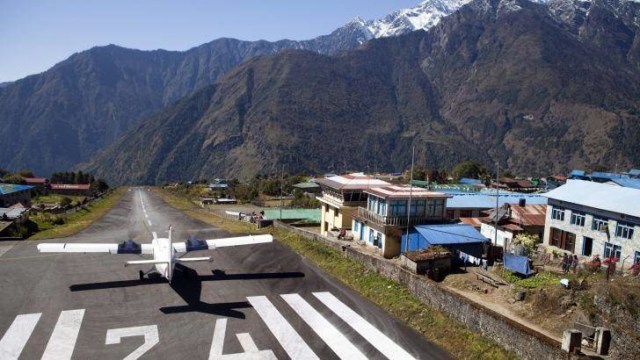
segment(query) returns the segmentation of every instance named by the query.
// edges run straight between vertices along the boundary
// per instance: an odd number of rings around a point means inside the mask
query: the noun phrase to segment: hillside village
[[[266,176],[248,183],[222,179],[164,185],[166,190],[187,193],[204,208],[263,228],[278,223],[344,246],[348,246],[438,282],[476,302],[487,302],[499,307],[505,316],[513,317],[547,334],[558,337],[568,327],[580,327],[584,350],[607,353],[608,349],[598,349],[594,339],[596,328],[614,331],[612,351],[620,351],[620,341],[637,341],[637,335],[622,338],[613,323],[597,311],[585,312],[588,306],[594,307],[593,300],[581,303],[589,295],[585,283],[592,283],[591,292],[608,282],[602,279],[635,279],[640,269],[640,169],[620,173],[573,171],[566,176],[558,175],[540,179],[504,177],[493,179],[486,175],[453,179],[448,176],[437,178],[437,174],[414,172],[416,180],[409,181],[411,174],[367,174],[360,172],[339,175],[331,174],[310,179],[304,176]],[[1,183],[0,208],[2,219],[2,237],[11,238],[29,236],[16,230],[44,212],[62,213],[82,204],[98,194],[96,184],[53,184],[47,178],[23,177],[15,184]],[[569,304],[558,303],[548,316],[540,318],[540,299],[550,288],[558,298],[570,297]],[[70,199],[63,204],[43,204],[40,199]],[[429,180],[432,175],[441,183]]]
[[[48,222],[63,224],[64,220],[63,215],[85,205],[92,200],[101,196],[109,187],[105,182],[90,175],[81,172],[73,173],[54,173],[51,178],[36,177],[29,171],[13,174],[3,171],[0,180],[0,239],[24,238],[39,230],[38,224],[32,220],[37,218],[42,219],[43,214]]]
[[[506,316],[521,319],[525,324],[558,339],[567,328],[581,328],[583,351],[608,351],[597,347],[594,337],[598,331],[613,329],[612,351],[626,351],[624,343],[637,344],[637,333],[620,333],[620,327],[630,323],[603,316],[602,292],[611,293],[608,281],[618,279],[615,286],[627,287],[619,296],[627,299],[627,311],[637,306],[637,276],[640,271],[640,170],[632,169],[627,172],[615,173],[575,170],[566,176],[556,175],[541,179],[501,178],[497,180],[461,177],[456,182],[442,183],[415,179],[409,187],[407,174],[376,174],[352,173],[340,175],[333,174],[281,187],[272,185],[272,208],[263,200],[255,208],[238,203],[232,195],[233,185],[219,179],[199,190],[214,196],[198,198],[204,208],[264,227],[276,222],[289,224],[315,239],[326,239],[390,262],[437,281],[477,302],[500,309]],[[285,199],[298,198],[302,195],[319,201],[314,209],[279,208]],[[292,190],[295,196],[278,196],[285,189]],[[167,187],[174,190],[190,186],[174,184]],[[598,293],[602,303],[595,305]]]

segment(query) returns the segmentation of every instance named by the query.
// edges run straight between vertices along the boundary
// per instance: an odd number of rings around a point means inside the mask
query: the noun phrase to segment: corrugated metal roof
[[[592,173],[588,175],[588,176],[592,178],[605,179],[609,179],[613,180],[614,179],[619,179],[626,178],[629,176],[616,173],[602,172],[592,172]]]
[[[640,189],[640,179],[632,178],[624,178],[620,179],[613,179],[609,180],[611,181],[618,185],[625,187],[637,189]]]
[[[302,189],[315,188],[319,188],[319,186],[317,183],[313,182],[303,182],[299,183],[292,185],[293,187]]]
[[[340,176],[333,176],[328,178],[318,179],[317,183],[328,186],[335,189],[367,189],[369,188],[390,185],[388,182],[371,177],[362,173],[354,173]]]
[[[422,225],[414,227],[415,231],[425,238],[427,242],[433,245],[458,244],[483,242],[488,239],[471,225],[463,224],[447,224],[445,225]]]
[[[468,185],[482,185],[484,184],[482,180],[469,178],[461,178],[458,182],[459,184]]]
[[[521,224],[525,226],[544,226],[546,219],[546,204],[528,204],[523,207],[516,205],[510,205],[512,212],[512,217],[516,222]]]
[[[454,193],[452,197],[447,200],[447,209],[488,209],[495,208],[496,204],[496,197],[494,194],[472,193]],[[530,194],[500,193],[499,198],[499,206],[505,203],[516,204],[518,203],[520,199],[525,199],[527,204],[547,204],[547,198],[539,194]]]
[[[588,181],[578,180],[568,180],[566,184],[555,189],[543,195],[548,198],[603,210],[640,217],[640,190],[626,187],[620,187]]]
[[[311,220],[320,223],[321,219],[321,211],[318,207],[318,209],[282,209],[282,219],[289,220],[296,220],[300,219]],[[280,219],[280,209],[269,209],[265,211],[264,218],[268,220]]]
[[[0,195],[3,195],[18,192],[32,189],[34,186],[27,185],[15,184],[0,183]]]
[[[411,197],[415,199],[426,198],[448,198],[450,195],[438,192],[433,192],[424,188],[418,187],[401,186],[393,185],[378,187],[363,191],[366,193],[387,199],[405,199]]]
[[[5,213],[7,217],[7,218],[12,220],[17,218],[25,212],[27,211],[27,209],[22,207],[11,207],[9,208],[0,208],[0,218],[4,217]]]
[[[90,189],[90,184],[51,184],[51,189],[54,190],[86,190]]]
[[[459,220],[461,223],[473,226],[475,228],[480,228],[482,223],[478,217],[460,217]]]
[[[24,181],[29,184],[43,184],[47,182],[47,179],[45,178],[37,178],[33,177],[35,178],[23,178]]]

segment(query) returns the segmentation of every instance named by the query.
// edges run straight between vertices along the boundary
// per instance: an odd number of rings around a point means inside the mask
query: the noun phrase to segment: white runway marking
[[[267,326],[272,333],[280,343],[283,348],[292,359],[318,359],[317,355],[313,352],[300,336],[279,312],[271,302],[264,296],[255,296],[253,297],[247,297],[247,299]]]
[[[154,239],[157,238],[157,233],[156,232],[152,232],[153,237]]]
[[[242,360],[246,359],[253,360],[277,360],[274,353],[270,350],[259,350],[248,333],[241,333],[236,335],[244,351],[243,353],[230,354],[222,355],[226,330],[227,318],[217,319],[215,326],[211,348],[209,355],[209,360]]]
[[[152,226],[152,224],[150,220],[146,221],[148,222],[149,226]]]
[[[11,360],[18,359],[24,347],[31,335],[42,313],[35,313],[33,314],[25,314],[16,316],[13,322],[0,341],[0,359],[7,360]]]
[[[281,296],[295,311],[316,333],[341,359],[367,359],[367,357],[358,350],[343,334],[300,296],[297,294],[285,294]]]
[[[144,336],[144,343],[122,360],[135,360],[139,358],[155,345],[159,343],[159,337],[157,325],[150,325],[148,326],[143,326],[114,329],[110,329],[107,331],[105,343],[107,345],[116,344],[120,344],[123,337]]]
[[[368,341],[379,351],[389,359],[413,359],[415,358],[391,340],[385,335],[329,292],[318,292],[312,294],[317,298],[343,320]]]
[[[148,219],[149,218],[148,213],[147,215],[145,211],[145,217]]]
[[[72,355],[85,311],[84,309],[76,310],[62,311],[59,317],[45,350],[42,359],[45,360],[53,360],[70,359]]]

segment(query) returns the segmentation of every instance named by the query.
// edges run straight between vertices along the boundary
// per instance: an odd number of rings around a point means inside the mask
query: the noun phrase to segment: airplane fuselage
[[[172,278],[174,267],[175,256],[171,238],[171,231],[169,237],[170,238],[157,238],[152,241],[152,243],[154,254],[154,260],[162,262],[155,264],[155,268],[161,276],[165,278],[170,282]]]

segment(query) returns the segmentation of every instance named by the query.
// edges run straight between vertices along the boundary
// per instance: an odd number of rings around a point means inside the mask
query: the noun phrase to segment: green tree
[[[532,254],[536,250],[537,246],[540,242],[540,238],[538,234],[533,234],[519,233],[514,239],[512,243],[514,245],[518,244],[522,244],[526,250],[527,254]]]
[[[24,178],[31,178],[35,176],[31,170],[21,170],[16,174]]]
[[[480,164],[476,162],[467,160],[459,163],[453,168],[452,173],[453,178],[457,181],[462,178],[471,178],[478,179],[482,177],[482,175],[487,173],[486,168]]]

